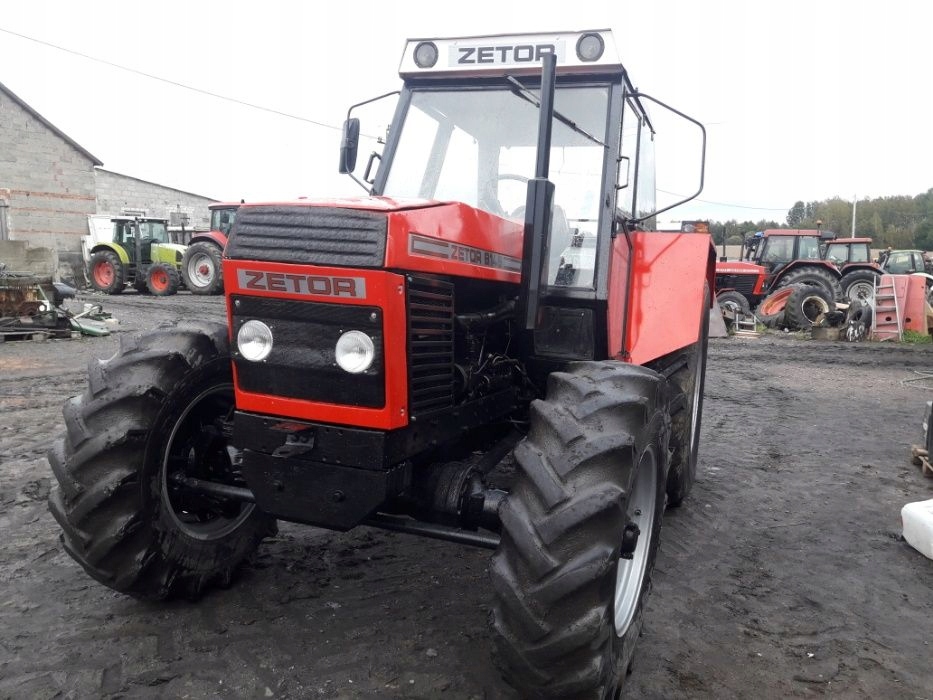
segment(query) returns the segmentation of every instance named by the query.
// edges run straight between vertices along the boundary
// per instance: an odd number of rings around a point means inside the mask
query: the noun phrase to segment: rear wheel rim
[[[813,295],[804,298],[801,304],[801,310],[803,314],[811,323],[817,321],[821,315],[828,313],[830,309],[826,301],[819,296]]]
[[[761,313],[770,314],[776,313],[784,309],[786,305],[787,299],[794,289],[789,288],[785,288],[776,292],[763,301],[760,309]]]
[[[865,281],[860,281],[855,283],[854,283],[849,287],[847,295],[850,301],[869,301],[873,299],[874,295],[874,286],[871,282]]]
[[[693,384],[690,410],[691,414],[690,435],[691,435],[689,459],[694,460],[698,452],[699,436],[699,432],[698,427],[700,418],[702,389],[702,381],[705,375],[705,366],[707,358],[702,343],[697,342],[696,356],[693,363]],[[701,332],[701,338],[704,331]]]
[[[188,277],[195,286],[202,287],[206,287],[213,281],[215,274],[214,264],[212,259],[207,254],[199,253],[192,256],[188,263],[187,267]]]
[[[174,424],[166,446],[162,464],[162,499],[173,522],[183,533],[195,539],[207,541],[221,539],[237,529],[252,514],[255,504],[196,493],[171,478],[176,475],[224,483],[228,485],[243,486],[243,482],[235,477],[227,448],[227,441],[218,422],[229,416],[234,406],[233,384],[226,383],[209,387],[189,403]]]
[[[646,450],[639,460],[628,503],[626,519],[628,523],[633,523],[641,530],[631,559],[618,558],[614,599],[614,623],[617,636],[622,637],[628,630],[636,614],[645,580],[654,528],[654,518],[658,496],[657,467],[653,450]]]
[[[112,264],[107,261],[101,261],[96,264],[94,270],[94,278],[98,285],[101,286],[106,287],[112,284],[115,276],[115,271]]]

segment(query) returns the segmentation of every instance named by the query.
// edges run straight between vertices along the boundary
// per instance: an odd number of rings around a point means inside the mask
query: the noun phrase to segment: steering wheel
[[[527,184],[530,178],[522,175],[511,173],[501,173],[496,177],[497,182],[508,181],[514,181]],[[525,205],[522,204],[510,213],[508,216],[513,219],[518,218],[523,215]]]

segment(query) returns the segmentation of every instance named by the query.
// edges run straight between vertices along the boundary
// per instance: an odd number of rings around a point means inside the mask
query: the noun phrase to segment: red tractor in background
[[[874,296],[875,279],[881,274],[881,267],[872,261],[871,251],[872,239],[865,237],[849,237],[847,238],[836,238],[827,242],[824,247],[824,258],[839,268],[840,274],[839,282],[842,294],[842,300],[846,302],[859,301],[870,301]]]
[[[66,434],[48,453],[58,483],[48,498],[67,552],[94,578],[116,590],[146,599],[194,594],[217,582],[225,583],[281,519],[340,530],[366,525],[491,549],[492,629],[498,666],[520,697],[614,698],[620,695],[642,627],[665,506],[685,500],[696,476],[715,252],[708,234],[645,231],[661,210],[654,202],[654,143],[660,137],[648,105],[697,130],[705,153],[705,131],[699,122],[635,89],[618,58],[610,30],[408,41],[400,69],[404,82],[384,147],[355,175],[361,121],[347,114],[338,169],[366,187],[366,197],[242,205],[223,257],[229,324],[185,323],[126,338],[112,359],[91,363],[89,389],[65,405]],[[508,199],[516,181],[525,191],[516,202]]]
[[[223,281],[222,254],[235,221],[237,211],[241,203],[218,203],[209,206],[211,214],[210,231],[200,231],[193,234],[183,258],[181,266],[182,277],[186,286],[193,294],[212,295],[223,293]]]
[[[772,293],[783,288],[789,288],[787,295],[781,295],[779,311],[783,312],[785,300],[796,327],[808,327],[820,314],[834,309],[836,300],[842,298],[841,274],[837,266],[824,258],[825,243],[836,238],[834,233],[817,229],[769,229],[746,237],[743,243],[742,259],[738,261],[719,261],[716,265],[716,298],[723,309],[748,314]],[[775,309],[758,309],[758,315],[767,318],[774,315]]]

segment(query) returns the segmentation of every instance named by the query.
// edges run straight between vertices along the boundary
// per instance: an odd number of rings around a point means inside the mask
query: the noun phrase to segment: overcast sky
[[[706,186],[699,200],[672,211],[669,219],[783,219],[794,201],[918,194],[933,187],[933,3],[929,0],[844,1],[814,0],[641,0],[534,2],[471,0],[460,3],[415,0],[332,2],[145,0],[3,2],[0,29],[0,81],[103,162],[105,168],[218,199],[249,200],[355,194],[363,191],[336,171],[339,136],[338,128],[350,104],[399,88],[398,67],[405,38],[601,28],[614,29],[621,56],[636,86],[702,121],[708,130]],[[52,48],[50,44],[189,86],[302,118],[294,119],[226,101]],[[679,189],[682,183],[659,167],[658,188]]]

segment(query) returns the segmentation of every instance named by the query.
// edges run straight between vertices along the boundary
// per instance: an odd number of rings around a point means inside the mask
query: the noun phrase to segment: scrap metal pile
[[[108,335],[110,331],[105,323],[107,316],[99,305],[89,305],[80,313],[74,314],[64,307],[64,301],[75,297],[77,290],[67,285],[52,281],[51,277],[43,277],[25,273],[9,272],[0,262],[0,341],[26,339],[71,338],[81,335]]]

